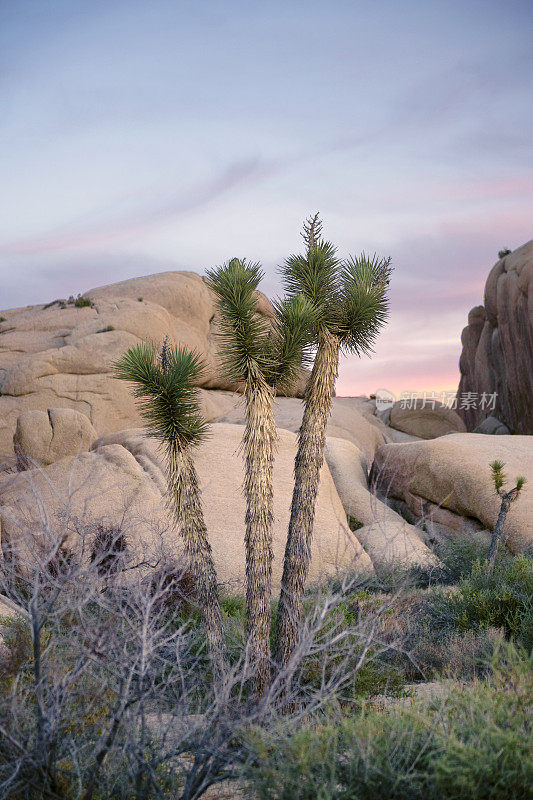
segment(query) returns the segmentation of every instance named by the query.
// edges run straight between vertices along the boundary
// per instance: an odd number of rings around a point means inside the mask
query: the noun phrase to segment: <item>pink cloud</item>
[[[237,186],[265,176],[270,168],[256,157],[232,164],[219,175],[212,179],[196,186],[186,188],[178,195],[167,197],[154,205],[146,206],[141,205],[135,211],[109,222],[103,220],[90,225],[73,223],[47,235],[20,239],[0,246],[0,255],[27,255],[74,248],[95,247],[128,235],[149,229],[170,218],[196,210],[225,194]]]

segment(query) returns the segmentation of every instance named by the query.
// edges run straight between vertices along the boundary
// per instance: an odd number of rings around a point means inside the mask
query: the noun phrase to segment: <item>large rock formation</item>
[[[391,428],[422,439],[433,439],[454,432],[466,432],[465,424],[455,411],[439,402],[420,398],[411,401],[396,401],[390,410],[389,424]]]
[[[461,378],[458,391],[460,395],[474,392],[476,402],[458,410],[470,431],[487,417],[493,415],[507,426],[513,434],[533,434],[533,240],[499,260],[492,269],[486,282],[484,306],[478,306],[469,313],[468,325],[462,332],[463,349],[460,360]],[[496,393],[495,408],[489,398]]]
[[[352,397],[335,397],[332,401],[331,412],[328,419],[327,430],[327,436],[345,439],[356,445],[363,453],[368,464],[372,463],[375,451],[378,446],[389,440],[386,426],[366,408],[367,404],[364,398]],[[277,398],[274,410],[277,427],[292,431],[297,433],[301,425],[303,410],[303,403],[298,398]],[[219,421],[229,422],[243,425],[245,420],[245,412],[244,403],[240,402],[234,405],[229,411],[219,418]]]
[[[511,505],[505,527],[509,548],[516,550],[533,541],[533,491],[529,488],[533,482],[533,438],[528,436],[495,436],[479,434],[458,433],[431,440],[400,444],[386,444],[377,449],[374,469],[380,478],[380,487],[385,493],[406,503],[416,517],[433,516],[447,527],[451,527],[448,521],[452,512],[457,516],[458,528],[463,530],[467,527],[463,518],[472,518],[482,523],[476,527],[492,530],[496,524],[501,502],[495,491],[491,474],[490,463],[496,459],[503,461],[510,485],[521,474],[529,481],[518,501]]]
[[[129,386],[113,378],[111,364],[130,347],[147,338],[160,342],[168,335],[173,343],[179,343],[197,351],[205,360],[206,368],[200,382],[202,389],[234,390],[222,377],[217,357],[216,318],[213,298],[203,278],[191,272],[169,272],[129,280],[88,291],[84,296],[92,301],[90,306],[82,307],[64,301],[1,312],[0,333],[0,455],[12,453],[12,440],[18,416],[24,411],[63,407],[75,409],[86,415],[100,435],[142,423]],[[202,391],[205,416],[210,421],[233,405],[234,400],[222,397],[214,400],[208,391]],[[274,313],[264,295],[259,295],[259,312],[268,319]],[[303,377],[294,394],[302,395]]]
[[[49,531],[62,538],[67,549],[84,548],[88,553],[97,524],[123,530],[131,564],[153,565],[162,556],[179,554],[180,542],[165,507],[164,496],[166,485],[163,454],[157,443],[143,435],[141,430],[130,429],[105,436],[94,443],[90,452],[64,458],[43,470],[35,469],[4,477],[0,482],[0,535],[4,552],[11,550],[20,563],[31,562]],[[234,591],[241,591],[245,573],[244,540],[245,501],[242,493],[243,465],[240,449],[242,426],[216,423],[211,427],[209,439],[196,451],[195,462],[199,474],[205,516],[219,579]],[[326,463],[322,471],[312,547],[311,582],[351,567],[356,571],[372,569],[371,561],[347,525],[345,513]],[[276,587],[280,582],[290,510],[296,437],[291,432],[280,430],[274,471],[273,580]]]
[[[424,568],[436,566],[438,562],[433,553],[422,540],[423,534],[422,530],[408,523],[375,495],[368,487],[364,456],[361,450],[349,440],[329,437],[326,441],[325,457],[346,514],[363,527],[356,530],[356,534],[370,557],[373,565],[377,572],[387,572],[393,567],[401,565],[417,565]]]
[[[98,434],[91,424],[87,416],[75,410],[66,408],[53,408],[46,411],[33,410],[22,413],[17,420],[16,430],[13,438],[14,448],[19,460],[19,467],[25,464],[47,466],[64,457],[88,451],[93,441],[97,438]]]

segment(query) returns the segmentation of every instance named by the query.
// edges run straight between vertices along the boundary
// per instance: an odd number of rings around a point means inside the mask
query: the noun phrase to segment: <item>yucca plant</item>
[[[246,407],[246,419],[242,445],[244,454],[245,472],[243,488],[246,501],[245,534],[247,631],[249,652],[253,670],[256,693],[261,694],[269,684],[271,664],[270,646],[273,496],[272,476],[275,452],[276,432],[273,405],[276,392],[290,388],[298,377],[300,368],[307,355],[306,347],[315,318],[311,303],[302,296],[295,294],[289,301],[274,303],[274,318],[270,320],[257,313],[257,290],[262,274],[259,264],[235,258],[222,266],[206,272],[209,284],[216,297],[219,314],[220,355],[226,377],[243,387]]]
[[[288,297],[303,295],[313,306],[316,320],[314,335],[316,354],[311,374],[305,392],[303,417],[298,439],[298,448],[295,463],[295,480],[276,628],[276,657],[280,666],[287,662],[295,646],[302,615],[302,599],[310,561],[310,549],[326,434],[326,427],[338,371],[340,352],[362,355],[369,353],[379,331],[388,317],[388,287],[391,271],[390,260],[364,254],[341,261],[337,256],[335,247],[321,236],[322,225],[318,213],[304,223],[305,253],[288,257],[281,270]]]
[[[115,377],[134,383],[134,393],[140,402],[141,413],[145,420],[148,434],[159,440],[165,448],[168,486],[167,501],[184,544],[184,554],[195,581],[195,596],[204,619],[210,659],[218,675],[226,670],[226,659],[221,610],[218,593],[216,573],[202,508],[198,478],[192,455],[193,450],[206,438],[207,426],[200,413],[197,384],[204,367],[202,359],[195,353],[181,346],[177,348],[169,345],[167,336],[160,351],[153,342],[144,342],[133,347],[114,365]]]
[[[504,527],[507,514],[511,504],[517,500],[527,481],[524,476],[517,476],[515,486],[508,491],[505,487],[507,477],[504,472],[505,464],[499,460],[495,460],[490,465],[492,478],[495,490],[498,495],[501,499],[500,509],[495,527],[491,538],[491,542],[488,555],[488,571],[493,573],[499,542],[504,539]]]

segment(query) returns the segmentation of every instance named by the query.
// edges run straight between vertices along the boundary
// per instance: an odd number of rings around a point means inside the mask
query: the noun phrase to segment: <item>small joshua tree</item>
[[[211,658],[216,670],[225,671],[225,648],[216,574],[202,509],[198,479],[191,451],[205,439],[207,427],[200,413],[196,384],[204,366],[199,356],[183,347],[176,348],[169,346],[167,337],[159,353],[154,343],[146,342],[131,348],[115,365],[116,377],[133,383],[135,396],[141,400],[141,413],[146,421],[148,433],[158,439],[164,446],[167,458],[168,503],[184,542],[185,557],[194,577],[196,598],[205,621],[207,639]]]
[[[340,351],[361,355],[370,352],[376,336],[387,318],[388,306],[388,287],[391,271],[390,260],[367,256],[351,257],[342,262],[337,258],[334,246],[321,238],[321,222],[317,213],[305,223],[303,235],[307,251],[300,255],[292,255],[283,263],[282,274],[289,297],[302,294],[313,306],[316,316],[314,335],[316,355],[305,393],[305,407],[298,440],[298,449],[295,464],[295,480],[288,537],[286,547],[276,634],[276,657],[280,664],[286,663],[295,646],[302,615],[302,598],[310,561],[310,549],[326,432],[326,427],[338,371]]]
[[[515,486],[508,491],[505,489],[506,476],[503,471],[505,466],[502,461],[496,460],[490,464],[494,486],[497,493],[501,499],[500,509],[495,528],[492,535],[488,558],[488,562],[489,572],[493,572],[499,543],[505,541],[504,532],[505,520],[511,504],[517,500],[526,482],[526,478],[522,476],[517,477]]]
[[[273,404],[276,391],[289,388],[294,383],[306,354],[306,346],[314,319],[311,303],[300,295],[274,305],[275,317],[269,321],[257,313],[257,288],[262,277],[259,265],[235,258],[222,266],[207,272],[210,287],[216,296],[220,318],[221,358],[226,375],[230,381],[243,385],[246,405],[246,420],[243,443],[245,465],[244,492],[246,500],[246,533],[245,538],[247,587],[246,591],[248,640],[255,677],[255,687],[258,695],[265,690],[270,680],[271,576],[272,553],[273,489],[272,480],[276,435]]]

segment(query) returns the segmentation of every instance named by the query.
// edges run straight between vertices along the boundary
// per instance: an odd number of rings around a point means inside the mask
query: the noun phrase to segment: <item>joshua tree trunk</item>
[[[246,424],[243,442],[245,465],[244,493],[246,500],[246,532],[245,536],[247,624],[249,651],[253,670],[256,694],[260,694],[269,686],[271,665],[270,642],[271,614],[273,491],[272,480],[276,433],[273,405],[273,391],[263,380],[249,381],[245,391],[246,407]]]
[[[169,503],[184,541],[185,556],[193,574],[195,582],[196,598],[204,618],[209,652],[215,670],[220,677],[226,670],[226,651],[223,632],[222,616],[218,594],[216,572],[201,505],[198,477],[191,454],[188,450],[174,448],[169,451],[168,475],[169,491]]]
[[[302,599],[310,562],[310,550],[326,433],[326,428],[337,375],[340,343],[338,338],[326,331],[321,335],[311,375],[305,391],[305,408],[298,440],[298,449],[295,462],[295,479],[288,536],[286,547],[276,630],[276,659],[280,665],[286,664],[296,644],[302,616]]]
[[[500,509],[495,528],[492,534],[490,547],[488,557],[488,569],[489,573],[493,573],[499,543],[502,538],[505,521],[509,508],[517,491],[518,491],[516,486],[512,490],[502,495],[502,500]]]

